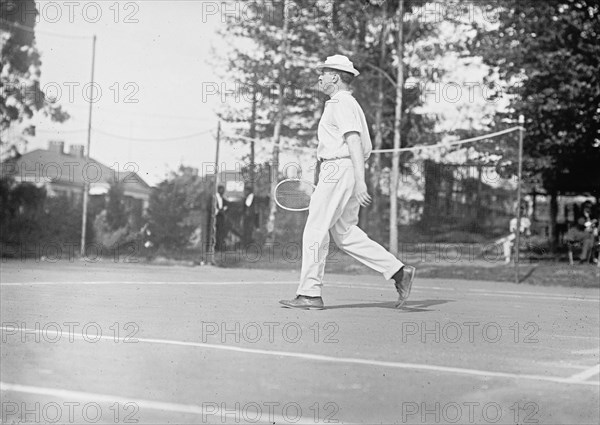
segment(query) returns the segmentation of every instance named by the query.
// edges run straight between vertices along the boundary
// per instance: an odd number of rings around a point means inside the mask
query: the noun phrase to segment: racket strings
[[[283,208],[294,209],[304,209],[308,208],[313,190],[314,190],[310,184],[300,181],[284,181],[277,187],[275,196],[278,202]]]

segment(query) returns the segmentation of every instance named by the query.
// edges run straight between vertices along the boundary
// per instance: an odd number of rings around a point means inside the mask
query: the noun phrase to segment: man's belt
[[[317,158],[317,164],[314,177],[314,182],[315,186],[318,184],[321,165],[325,162],[337,160],[342,159],[351,159],[351,157],[349,156],[342,156],[344,157],[324,158]]]
[[[351,159],[351,157],[349,156],[342,156],[342,157],[324,158],[318,158],[318,162],[320,163],[337,160],[344,159]]]

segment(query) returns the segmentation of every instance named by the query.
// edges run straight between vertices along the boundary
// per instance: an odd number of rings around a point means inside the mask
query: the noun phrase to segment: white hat
[[[329,56],[325,62],[317,65],[317,69],[325,68],[329,68],[347,72],[352,74],[357,77],[360,73],[354,67],[352,62],[346,56],[342,55],[335,55],[333,56]]]

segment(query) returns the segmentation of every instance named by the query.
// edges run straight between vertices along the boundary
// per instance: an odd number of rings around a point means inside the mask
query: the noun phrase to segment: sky
[[[96,35],[95,80],[98,90],[94,95],[92,118],[91,156],[109,166],[123,168],[128,161],[134,163],[142,177],[152,184],[156,184],[181,164],[201,168],[215,160],[217,118],[215,112],[221,97],[210,93],[212,88],[223,83],[222,78],[216,75],[211,47],[220,55],[226,47],[217,35],[222,19],[219,3],[192,1],[146,1],[52,1],[35,2],[40,15],[36,28],[37,45],[42,57],[41,84],[47,96],[54,98],[72,117],[64,123],[54,123],[40,115],[35,118],[36,136],[28,140],[27,151],[46,147],[49,140],[63,140],[67,149],[70,144],[87,144],[88,104],[89,91],[83,89],[91,80],[92,35]],[[242,155],[241,148],[222,143],[220,159],[232,163]]]

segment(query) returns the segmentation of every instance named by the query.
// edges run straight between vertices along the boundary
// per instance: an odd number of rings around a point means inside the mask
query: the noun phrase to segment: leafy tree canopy
[[[600,189],[600,175],[593,164],[600,163],[600,13],[600,6],[596,0],[554,0],[541,2],[533,0],[504,0],[493,4],[499,8],[499,22],[494,29],[481,31],[474,41],[473,51],[481,54],[487,63],[498,69],[501,78],[508,82],[507,93],[511,99],[511,107],[506,116],[513,121],[521,114],[526,117],[525,163],[528,174],[541,176],[544,185],[549,191],[598,193]]]
[[[4,136],[5,132],[11,125],[32,117],[36,111],[40,111],[54,121],[63,122],[70,116],[58,106],[54,106],[48,103],[40,86],[41,64],[40,55],[36,46],[34,30],[37,14],[35,0],[1,0],[0,5],[0,30],[1,50],[0,73],[0,140],[2,144],[9,142]],[[34,126],[29,126],[24,129],[24,134],[34,134],[35,130]]]

